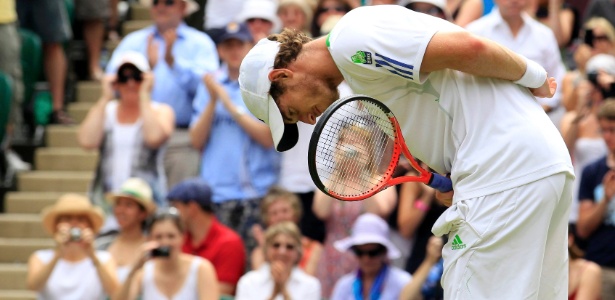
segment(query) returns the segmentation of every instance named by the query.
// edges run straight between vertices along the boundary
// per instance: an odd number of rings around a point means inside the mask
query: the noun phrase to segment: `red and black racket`
[[[317,187],[326,194],[339,200],[350,201],[362,200],[372,196],[384,189],[405,182],[422,182],[442,192],[452,191],[452,183],[450,178],[430,172],[419,165],[410,152],[405,142],[397,120],[388,107],[376,99],[363,95],[353,95],[334,102],[322,115],[317,122],[310,141],[308,156],[309,173]],[[393,174],[402,153],[419,173],[419,176],[402,176],[393,178]]]

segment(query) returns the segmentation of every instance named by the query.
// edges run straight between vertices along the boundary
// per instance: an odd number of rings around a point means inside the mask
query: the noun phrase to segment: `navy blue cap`
[[[217,39],[215,39],[217,44],[219,44],[227,40],[232,39],[237,39],[243,42],[252,42],[253,39],[246,23],[231,22],[226,26],[219,29]]]
[[[189,179],[182,181],[174,186],[167,195],[166,197],[169,201],[194,202],[198,203],[201,207],[212,207],[212,199],[211,201],[212,192],[210,187],[207,183],[200,179],[196,178],[194,179]]]

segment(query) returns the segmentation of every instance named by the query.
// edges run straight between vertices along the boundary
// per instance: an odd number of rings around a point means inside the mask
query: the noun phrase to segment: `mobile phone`
[[[584,34],[584,43],[590,46],[591,47],[593,47],[594,38],[593,31],[592,29],[585,29]]]
[[[156,248],[151,251],[151,257],[168,257],[170,256],[171,248],[168,246],[161,246],[157,248]]]

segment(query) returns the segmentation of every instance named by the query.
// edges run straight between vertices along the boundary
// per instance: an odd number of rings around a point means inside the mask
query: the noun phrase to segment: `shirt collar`
[[[178,38],[184,39],[187,35],[187,32],[189,28],[187,24],[184,22],[182,22],[178,25],[177,30],[177,34]],[[162,38],[162,36],[158,30],[158,29],[154,24],[153,29],[153,31],[156,37]]]

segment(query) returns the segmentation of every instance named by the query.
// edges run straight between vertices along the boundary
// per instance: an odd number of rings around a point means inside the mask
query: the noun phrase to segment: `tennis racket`
[[[411,154],[405,143],[398,121],[388,107],[376,99],[363,95],[353,95],[334,102],[323,114],[316,123],[310,142],[308,153],[308,164],[311,177],[318,188],[326,194],[337,199],[347,201],[363,200],[389,187],[405,182],[422,182],[442,192],[452,191],[451,179],[422,168]],[[418,176],[401,176],[393,178],[393,174],[402,153],[418,172]]]

